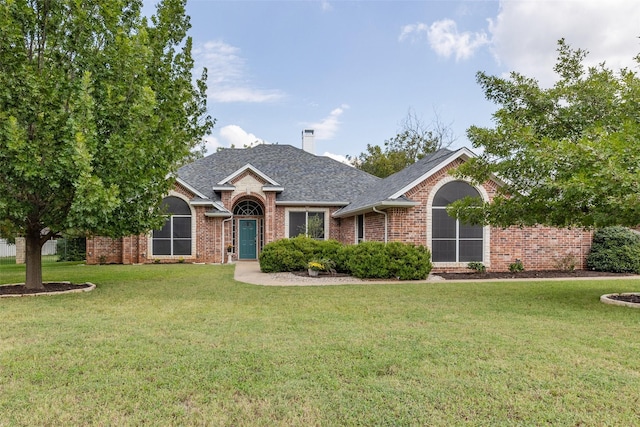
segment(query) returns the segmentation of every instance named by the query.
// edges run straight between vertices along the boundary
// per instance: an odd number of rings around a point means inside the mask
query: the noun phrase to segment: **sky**
[[[587,65],[605,64],[615,70],[625,67],[636,69],[634,58],[640,51],[640,0],[618,0],[383,1],[329,0],[247,1],[187,0],[187,13],[190,17],[196,69],[208,68],[208,111],[217,121],[213,131],[206,139],[209,155],[219,147],[241,147],[255,143],[288,144],[300,147],[303,129],[315,129],[316,153],[342,160],[347,156],[356,156],[366,150],[367,144],[380,145],[397,134],[409,112],[427,126],[437,121],[451,129],[456,139],[451,148],[471,147],[465,132],[472,125],[490,127],[496,106],[487,101],[476,81],[478,71],[503,77],[513,70],[536,79],[545,87],[553,84],[557,42],[562,37],[573,47],[588,50]]]

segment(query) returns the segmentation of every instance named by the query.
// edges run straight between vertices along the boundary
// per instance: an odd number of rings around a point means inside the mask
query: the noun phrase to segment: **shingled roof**
[[[296,205],[304,204],[332,206],[343,206],[334,216],[347,217],[378,209],[415,206],[416,202],[406,198],[405,193],[427,177],[455,159],[461,157],[468,158],[474,155],[465,148],[454,151],[442,149],[428,155],[404,169],[384,179],[379,178],[327,157],[317,156],[289,145],[278,145],[264,144],[244,149],[225,149],[186,165],[178,170],[179,181],[195,191],[198,196],[191,202],[201,204],[213,203],[214,213],[222,210],[216,190],[234,188],[229,179],[248,168],[268,182],[265,187],[277,192],[276,203]]]
[[[213,188],[227,185],[224,180],[249,164],[252,169],[258,171],[282,189],[277,195],[277,202],[323,204],[330,205],[346,205],[366,191],[381,179],[367,173],[327,157],[317,156],[289,145],[263,144],[251,148],[241,149],[224,149],[180,168],[178,172],[179,179],[212,201],[220,201]]]
[[[416,203],[406,197],[405,193],[431,174],[460,156],[467,157],[474,156],[468,149],[463,148],[456,151],[452,151],[448,149],[441,149],[424,157],[408,167],[377,182],[369,187],[367,192],[363,193],[351,203],[335,213],[335,217],[346,217],[369,211],[374,208],[407,207],[416,205]]]

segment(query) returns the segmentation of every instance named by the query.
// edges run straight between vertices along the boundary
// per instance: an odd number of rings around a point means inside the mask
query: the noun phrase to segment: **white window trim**
[[[285,231],[284,236],[289,239],[289,212],[324,212],[324,236],[323,240],[328,240],[330,233],[329,224],[330,208],[301,207],[291,207],[289,208],[285,208],[285,225],[284,223]]]
[[[148,233],[147,246],[148,250],[147,259],[154,260],[170,260],[189,259],[196,258],[196,223],[195,210],[190,203],[190,200],[183,195],[171,189],[168,194],[164,196],[165,198],[171,196],[176,197],[186,202],[191,212],[191,255],[153,255],[153,230]],[[179,217],[182,215],[176,215]]]
[[[432,244],[433,234],[432,230],[433,220],[433,202],[436,194],[440,188],[449,183],[455,181],[462,181],[473,187],[480,195],[483,201],[489,201],[489,196],[485,189],[481,186],[476,186],[466,181],[455,178],[451,176],[446,176],[433,187],[429,195],[427,202],[427,217],[426,238],[427,244],[432,252]],[[482,262],[485,267],[490,268],[490,226],[483,226],[483,257]],[[469,262],[433,262],[434,268],[466,268]]]

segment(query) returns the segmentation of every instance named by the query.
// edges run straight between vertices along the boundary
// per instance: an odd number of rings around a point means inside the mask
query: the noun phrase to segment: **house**
[[[547,227],[513,227],[505,229],[461,224],[446,213],[445,207],[453,201],[466,196],[477,196],[490,201],[501,183],[494,180],[477,187],[451,176],[449,171],[474,156],[466,147],[458,150],[440,149],[394,175],[381,179],[329,158],[313,155],[313,131],[303,131],[303,149],[287,145],[260,145],[245,149],[225,149],[180,168],[174,188],[162,201],[170,214],[163,228],[144,235],[113,239],[97,237],[87,241],[87,263],[122,263],[177,262],[225,263],[231,259],[256,260],[265,244],[313,230],[315,238],[335,239],[348,244],[356,244],[363,241],[399,241],[429,246],[436,271],[464,270],[471,261],[482,262],[489,270],[502,271],[517,259],[521,259],[526,269],[553,269],[561,257],[575,257],[577,268],[584,268],[592,237],[591,232]]]

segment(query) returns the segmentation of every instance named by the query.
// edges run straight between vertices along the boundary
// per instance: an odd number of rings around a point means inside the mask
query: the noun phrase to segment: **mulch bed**
[[[44,289],[29,289],[22,285],[6,285],[0,286],[0,295],[26,295],[43,293],[56,292],[89,288],[91,284],[77,284],[54,282],[44,283]]]
[[[488,272],[482,273],[478,272],[458,273],[434,273],[447,280],[470,280],[503,279],[523,279],[556,278],[577,278],[600,277],[611,277],[634,276],[634,274],[628,273],[617,273],[603,272],[588,270],[576,270],[572,271],[558,270],[527,270],[519,272]]]
[[[640,294],[628,294],[624,295],[609,295],[608,298],[614,300],[627,302],[636,304],[640,304]]]

